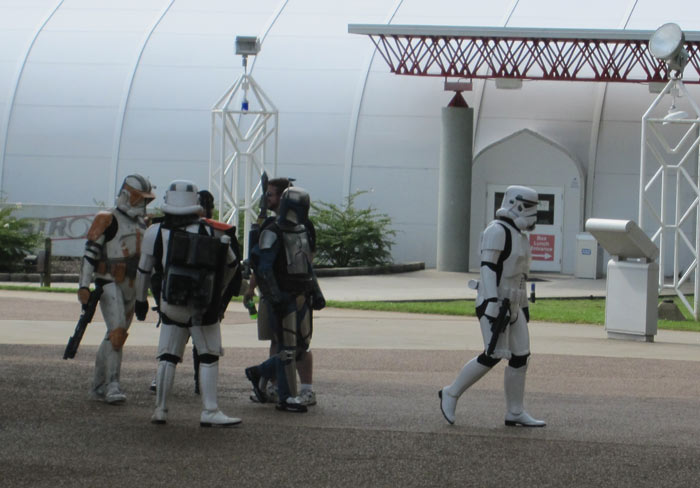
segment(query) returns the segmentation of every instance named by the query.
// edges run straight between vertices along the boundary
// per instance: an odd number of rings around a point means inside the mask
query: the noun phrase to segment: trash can
[[[576,248],[575,271],[575,278],[597,279],[602,277],[603,265],[603,250],[595,238],[589,233],[578,233],[576,236]]]

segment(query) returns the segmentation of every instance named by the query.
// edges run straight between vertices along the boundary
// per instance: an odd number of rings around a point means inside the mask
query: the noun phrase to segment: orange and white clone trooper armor
[[[122,403],[127,399],[119,385],[122,351],[134,313],[135,295],[135,281],[142,239],[145,229],[146,206],[154,199],[151,185],[142,175],[134,174],[126,177],[119,192],[115,208],[97,213],[89,230],[80,273],[78,299],[83,304],[87,303],[90,293],[89,286],[94,281],[96,287],[101,287],[100,308],[108,330],[99,347],[96,358],[94,379],[90,394],[92,398],[112,404]]]

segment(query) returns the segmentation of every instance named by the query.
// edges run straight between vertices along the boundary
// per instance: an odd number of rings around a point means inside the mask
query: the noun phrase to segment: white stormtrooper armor
[[[95,366],[95,373],[91,394],[93,398],[115,404],[124,402],[126,397],[120,388],[119,381],[123,345],[126,340],[134,311],[136,273],[142,239],[146,226],[144,220],[147,205],[154,197],[150,183],[140,175],[130,175],[125,178],[117,199],[117,207],[97,214],[88,232],[86,246],[79,281],[79,301],[87,304],[90,283],[94,280],[96,285],[104,288],[99,302],[107,328],[107,333],[98,350]]]
[[[544,426],[545,422],[532,418],[523,408],[524,389],[527,361],[530,354],[526,281],[530,263],[529,237],[522,231],[534,229],[537,217],[538,193],[528,187],[510,186],[505,192],[502,205],[497,211],[497,219],[491,222],[482,233],[480,251],[481,260],[480,277],[477,293],[476,307],[486,351],[492,337],[492,324],[498,315],[504,299],[509,299],[508,326],[499,336],[493,354],[489,356],[485,352],[467,363],[452,384],[439,391],[441,412],[450,424],[454,423],[457,400],[466,390],[483,376],[502,359],[509,359],[505,372],[504,383],[507,409],[505,423],[509,426],[521,425],[532,427]]]
[[[162,322],[157,355],[159,360],[156,378],[156,408],[151,421],[157,424],[167,423],[167,402],[174,378],[176,364],[181,361],[187,340],[191,336],[200,358],[199,380],[203,408],[200,418],[200,426],[229,426],[241,423],[241,419],[229,417],[219,410],[217,401],[218,359],[222,354],[220,322],[221,295],[235,274],[237,259],[230,247],[230,237],[220,230],[215,229],[199,217],[204,213],[198,202],[198,189],[193,182],[177,180],[171,183],[165,195],[165,203],[162,208],[166,215],[163,222],[149,227],[144,237],[138,269],[136,300],[147,311],[147,294],[151,272],[158,266],[162,267],[163,287],[158,301]]]

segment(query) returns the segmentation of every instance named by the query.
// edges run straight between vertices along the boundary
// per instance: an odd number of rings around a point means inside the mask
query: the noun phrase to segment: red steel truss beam
[[[562,29],[525,29],[503,28],[370,25],[349,24],[348,32],[368,35],[394,74],[403,75],[470,78],[510,78],[515,79],[642,83],[647,82],[667,82],[670,76],[666,64],[652,56],[647,45],[653,31]],[[689,55],[689,61],[683,73],[683,82],[700,84],[700,32],[685,32],[685,48]]]

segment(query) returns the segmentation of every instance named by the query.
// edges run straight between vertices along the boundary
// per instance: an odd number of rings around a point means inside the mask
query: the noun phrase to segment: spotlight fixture
[[[669,69],[676,72],[676,77],[680,78],[685,67],[688,61],[688,54],[684,47],[685,37],[683,32],[677,24],[673,23],[666,23],[657,29],[652,35],[649,42],[649,50],[654,57],[665,62]]]
[[[237,54],[242,56],[242,65],[244,68],[245,73],[247,76],[247,59],[249,55],[256,56],[259,52],[261,47],[259,39],[254,36],[237,36],[235,40],[235,49]],[[249,103],[247,98],[248,82],[244,80],[243,87],[243,98],[241,102],[241,111],[248,111],[249,107]]]
[[[254,36],[237,36],[235,42],[236,54],[246,57],[249,55],[257,55],[260,50],[260,43],[258,38]]]
[[[678,109],[675,105],[675,97],[674,100],[668,111],[667,115],[664,117],[664,121],[661,125],[668,125],[670,121],[688,119],[688,113],[682,110]]]
[[[669,92],[672,97],[672,102],[666,115],[664,116],[662,125],[668,125],[671,121],[687,119],[688,117],[688,113],[676,107],[676,100],[681,97],[681,94],[677,84],[680,81],[674,81],[674,84],[670,88]]]

